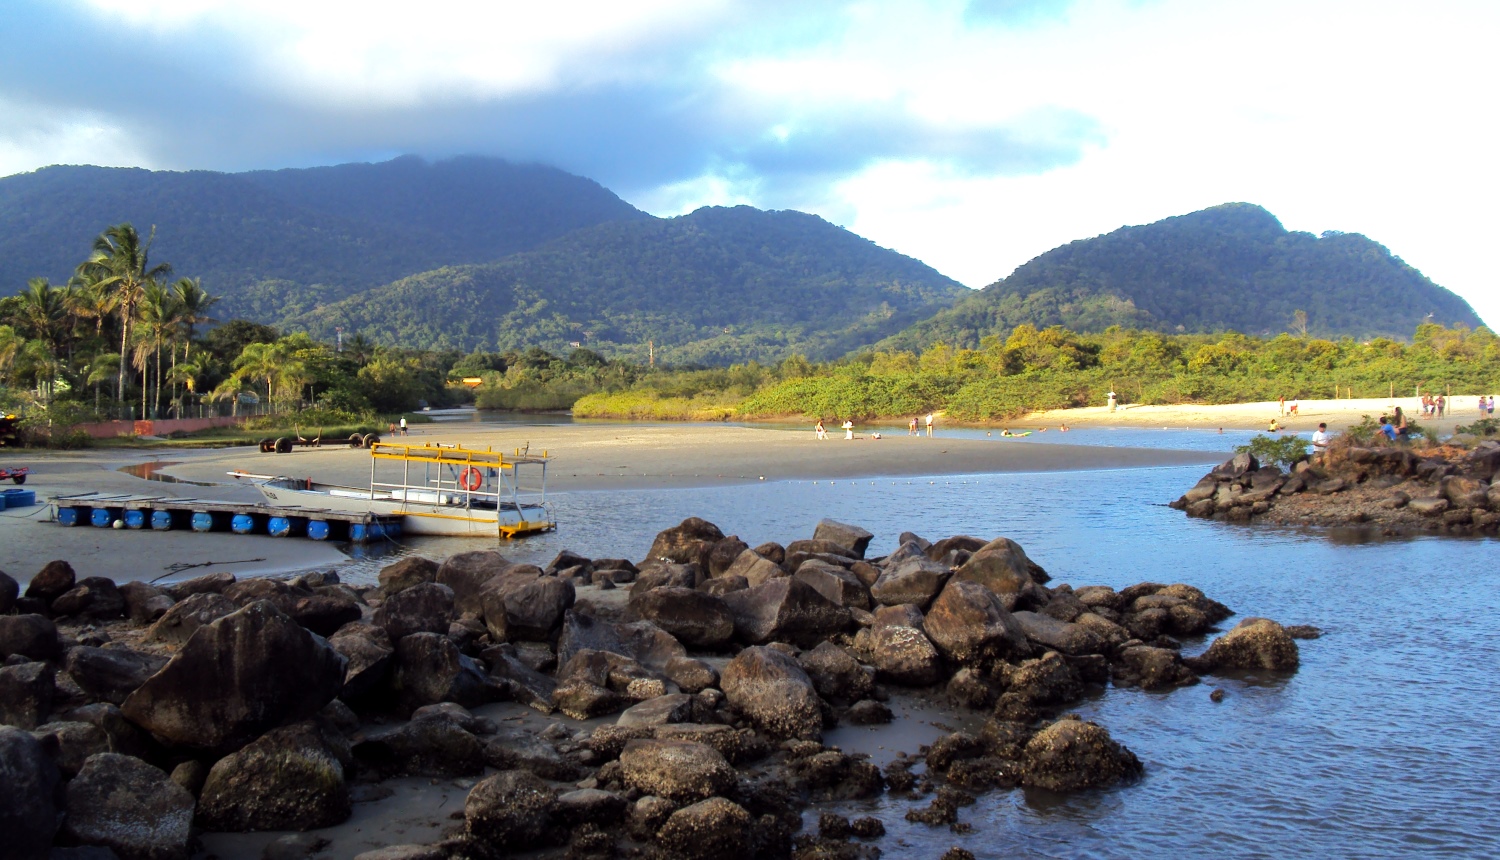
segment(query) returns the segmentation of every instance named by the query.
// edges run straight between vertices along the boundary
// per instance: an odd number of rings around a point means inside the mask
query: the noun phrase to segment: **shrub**
[[[1472,424],[1454,427],[1456,433],[1480,436],[1493,436],[1500,432],[1500,419],[1486,417],[1478,420]]]
[[[1296,463],[1306,458],[1309,441],[1300,437],[1291,435],[1276,437],[1257,435],[1250,440],[1248,444],[1236,447],[1236,453],[1251,453],[1259,462],[1278,465],[1284,468],[1289,468]]]

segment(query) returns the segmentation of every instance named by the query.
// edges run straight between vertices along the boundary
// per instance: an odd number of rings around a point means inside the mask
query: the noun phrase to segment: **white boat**
[[[512,455],[440,444],[411,445],[377,442],[370,447],[371,475],[368,488],[350,487],[282,476],[255,475],[234,470],[228,475],[255,484],[269,505],[276,507],[320,508],[347,512],[404,515],[403,532],[409,534],[514,538],[554,530],[557,525],[545,497],[547,454],[535,455],[520,448]]]

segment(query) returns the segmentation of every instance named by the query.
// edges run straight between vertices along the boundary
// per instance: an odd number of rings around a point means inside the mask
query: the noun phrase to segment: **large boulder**
[[[476,784],[466,798],[464,810],[466,837],[480,847],[482,852],[498,856],[542,846],[548,841],[551,809],[556,799],[556,792],[529,771],[509,770],[497,773]],[[578,822],[565,822],[563,826],[574,827]]]
[[[1297,644],[1280,624],[1270,619],[1251,617],[1243,620],[1228,633],[1214,640],[1199,661],[1200,665],[1210,669],[1230,668],[1235,669],[1294,670],[1299,666],[1299,652]]]
[[[462,654],[448,636],[425,632],[408,635],[396,643],[395,660],[390,682],[401,706],[408,711],[430,704],[453,702],[466,707],[478,706],[486,700],[485,674],[473,660]]]
[[[348,818],[350,807],[343,765],[314,724],[306,722],[275,729],[212,765],[198,800],[198,820],[208,830],[231,832],[270,830],[306,830],[332,826]]]
[[[715,542],[709,553],[707,566],[703,568],[708,577],[717,577],[723,575],[734,563],[743,552],[749,550],[748,545],[737,536],[728,536],[723,539]]]
[[[231,751],[271,728],[313,716],[338,694],[344,681],[345,659],[323,639],[302,628],[268,602],[259,601],[200,628],[174,658],[127,698],[121,708],[126,717],[168,744],[226,752]]]
[[[950,576],[950,571],[946,566],[919,555],[891,562],[871,587],[871,596],[880,604],[889,606],[912,604],[925,609],[942,590]]]
[[[561,623],[563,616],[575,603],[576,591],[571,579],[549,576],[538,578],[504,595],[505,627],[507,638],[514,641],[547,641],[552,637]],[[491,606],[487,602],[485,609],[487,623],[490,619]]]
[[[570,611],[565,615],[557,646],[557,664],[565,667],[576,654],[584,650],[592,650],[613,653],[628,657],[653,670],[661,671],[674,658],[686,656],[686,649],[675,637],[648,621],[619,624],[599,619],[591,615]]]
[[[696,563],[705,571],[710,570],[710,556],[715,545],[726,537],[721,530],[713,524],[696,517],[691,517],[684,520],[678,525],[658,533],[645,558],[650,561],[664,560],[681,564]]]
[[[409,556],[381,569],[377,577],[380,590],[385,597],[389,597],[415,585],[435,582],[439,567],[438,563],[419,556]]]
[[[618,717],[616,724],[622,726],[652,726],[688,722],[692,717],[694,697],[685,693],[677,693],[650,698],[628,708]]]
[[[750,647],[741,651],[721,672],[721,687],[728,702],[760,729],[773,737],[815,739],[821,737],[822,719],[822,704],[811,679],[794,658],[777,649],[765,647]]]
[[[722,573],[721,577],[742,576],[750,586],[757,586],[768,580],[788,575],[779,563],[767,558],[754,550],[745,550],[738,555],[732,565]]]
[[[1016,599],[1029,583],[1045,583],[1049,578],[1044,569],[1029,558],[1019,544],[1002,537],[991,541],[975,552],[955,573],[958,578],[976,582],[988,588],[1005,600],[1007,609],[1013,609]]]
[[[1134,754],[1111,738],[1107,730],[1093,723],[1065,718],[1041,730],[1026,744],[1023,761],[1023,784],[1058,792],[1107,787],[1121,781],[1139,776],[1144,769]]]
[[[840,546],[855,558],[863,559],[867,548],[874,535],[863,528],[824,518],[816,525],[814,532],[814,539],[829,542]]]
[[[437,571],[434,581],[453,590],[455,610],[460,614],[478,615],[483,611],[479,598],[486,584],[493,578],[512,566],[511,562],[494,550],[482,550],[456,554],[444,560]]]
[[[132,756],[104,753],[90,757],[66,789],[66,815],[63,830],[64,837],[77,844],[104,846],[114,851],[121,860],[187,860],[189,851],[195,802],[193,796],[158,768]]]
[[[696,563],[683,564],[667,561],[645,560],[642,564],[635,580],[630,589],[632,596],[663,587],[678,587],[692,589],[697,587],[705,581],[703,569]]]
[[[722,797],[713,797],[674,811],[656,835],[656,842],[685,860],[728,860],[750,856],[753,818],[742,806]]]
[[[733,614],[736,637],[751,644],[762,644],[772,641],[792,642],[801,645],[811,645],[841,631],[848,626],[850,618],[848,610],[834,603],[803,582],[789,577],[771,579],[759,586],[726,594],[723,599]]]
[[[144,582],[132,581],[119,584],[118,590],[125,602],[125,613],[132,623],[143,626],[153,624],[178,602],[163,589]]]
[[[519,703],[549,714],[553,708],[552,701],[557,685],[555,678],[538,671],[519,658],[514,647],[507,643],[486,649],[481,655],[489,667],[489,675],[486,681],[487,686],[496,697]]]
[[[720,752],[704,744],[680,740],[637,739],[627,742],[620,756],[621,776],[626,785],[648,795],[654,795],[681,803],[691,803],[728,792],[736,784],[736,773]]]
[[[65,777],[71,778],[77,774],[87,759],[94,754],[119,751],[113,749],[109,736],[100,728],[90,723],[75,721],[61,721],[42,724],[32,731],[33,736],[47,744],[48,750],[55,750],[54,758],[59,769]]]
[[[0,570],[0,615],[8,615],[12,610],[20,593],[19,584],[15,579],[4,572]]]
[[[53,560],[45,564],[29,583],[25,592],[25,597],[39,599],[50,606],[51,602],[74,587],[76,583],[76,575],[71,565],[65,560]]]
[[[455,616],[454,592],[448,586],[430,582],[415,584],[387,597],[374,614],[374,623],[384,629],[392,642],[397,644],[405,636],[417,633],[429,633],[446,634]]]
[[[640,618],[654,623],[690,647],[716,649],[726,646],[733,637],[735,630],[735,617],[723,599],[706,593],[686,588],[668,587],[655,589],[631,596],[629,609]]]
[[[1490,484],[1486,481],[1474,478],[1457,476],[1446,476],[1441,481],[1440,488],[1442,496],[1448,500],[1454,508],[1463,509],[1483,508],[1487,506]]]
[[[1198,677],[1182,661],[1180,653],[1176,650],[1142,645],[1135,645],[1121,650],[1116,661],[1112,666],[1112,678],[1117,686],[1138,686],[1146,690],[1165,689],[1197,683]]]
[[[206,574],[163,586],[163,590],[176,601],[182,601],[194,594],[205,593],[222,593],[237,582],[236,575],[228,572],[217,572]]]
[[[579,774],[577,765],[559,752],[548,740],[531,731],[512,731],[493,738],[484,744],[484,759],[486,764],[498,770],[524,770],[529,771],[544,779],[559,781],[572,781],[578,779]]]
[[[362,604],[351,594],[343,593],[335,587],[328,589],[328,593],[313,594],[291,593],[275,601],[278,607],[300,625],[320,636],[330,636],[345,624],[360,620],[363,616]]]
[[[794,578],[808,585],[835,604],[869,611],[871,605],[870,591],[856,575],[846,568],[815,559],[811,559],[798,566]]]
[[[942,657],[930,639],[919,629],[912,626],[888,624],[878,624],[860,633],[859,641],[865,648],[870,662],[876,669],[879,678],[906,686],[931,686],[945,678]]]
[[[394,649],[384,628],[355,621],[342,627],[328,640],[330,645],[346,659],[346,671],[340,698],[357,699],[374,691],[386,677],[393,659]]]
[[[124,597],[112,579],[104,577],[89,577],[80,581],[72,588],[52,601],[51,608],[55,616],[72,616],[95,620],[112,620],[124,617],[126,606]]]
[[[475,775],[481,772],[485,764],[484,745],[472,734],[449,719],[424,719],[413,721],[368,735],[353,746],[352,755],[364,766],[384,776],[400,775],[434,777],[449,777]]]
[[[1103,641],[1099,634],[1086,625],[1061,621],[1049,615],[1020,610],[1012,616],[1024,632],[1026,638],[1042,646],[1073,656],[1098,653],[1102,650]]]
[[[45,858],[61,822],[62,780],[57,767],[41,742],[25,731],[10,726],[0,726],[0,832],[4,837],[5,856],[19,858]]]
[[[0,616],[0,660],[19,655],[34,660],[56,660],[61,654],[62,650],[56,626],[52,621],[40,614]]]
[[[221,594],[209,591],[192,594],[175,604],[153,623],[147,633],[146,641],[172,645],[182,645],[201,627],[236,611],[239,606]]]
[[[149,747],[147,735],[134,724],[127,720],[117,706],[107,703],[95,703],[69,710],[65,715],[67,720],[86,723],[97,728],[104,733],[108,740],[108,751],[145,758]]]
[[[124,648],[102,648],[79,646],[71,649],[67,654],[66,669],[69,675],[93,700],[121,704],[127,697],[167,664],[168,658]]]
[[[825,641],[814,648],[804,652],[796,658],[811,680],[818,694],[828,700],[852,703],[868,697],[873,691],[874,673],[868,670],[843,648],[833,642]]]
[[[987,588],[970,580],[954,579],[949,581],[926,613],[923,629],[936,647],[950,660],[962,664],[997,658],[1027,657],[1030,651],[1025,633],[1021,626],[1005,608],[999,597]]]
[[[50,665],[39,662],[28,662],[17,665],[0,666],[0,724],[26,729],[33,729],[47,720],[53,709],[55,685],[55,672]]]

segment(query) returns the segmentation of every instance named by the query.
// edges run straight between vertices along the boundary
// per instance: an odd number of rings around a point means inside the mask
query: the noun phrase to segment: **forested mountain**
[[[151,259],[171,262],[177,274],[200,277],[205,288],[221,299],[217,316],[246,316],[268,323],[403,277],[447,265],[489,262],[603,221],[651,219],[596,183],[547,166],[514,164],[491,158],[460,158],[432,163],[406,157],[382,163],[232,174],[205,171],[164,172],[139,169],[59,166],[0,179],[0,292],[11,294],[39,275],[61,284],[88,252],[94,237],[111,224],[130,221],[144,234],[157,227]]]
[[[1306,332],[1312,336],[1365,338],[1383,336],[1405,340],[1424,319],[1444,324],[1482,325],[1465,300],[1435,284],[1380,245],[1359,234],[1288,232],[1267,210],[1251,204],[1233,203],[1073,242],[1050,251],[1019,267],[1013,274],[878,345],[883,349],[921,349],[940,339],[956,346],[976,346],[984,335],[1006,337],[1018,324],[1061,325],[1076,331],[1101,331],[1111,325],[1175,332],[1238,331],[1251,334],[1302,333],[1294,313],[1306,311]]]
[[[775,360],[797,351],[810,357],[833,357],[869,344],[937,311],[968,293],[965,288],[924,265],[803,212],[709,207],[678,218],[613,221],[575,232],[535,249],[486,265],[448,267],[417,275],[288,320],[286,325],[326,337],[337,325],[384,343],[469,350],[537,347],[565,351],[576,343],[605,355],[646,359],[651,342],[658,361],[716,364],[750,360]]]

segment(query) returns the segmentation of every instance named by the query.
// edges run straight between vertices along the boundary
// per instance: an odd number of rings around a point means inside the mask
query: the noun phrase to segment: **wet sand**
[[[1200,452],[1039,444],[1013,445],[1000,440],[896,437],[816,440],[811,432],[712,425],[637,426],[633,425],[530,426],[438,423],[418,426],[406,440],[414,444],[450,443],[509,452],[529,444],[533,453],[549,453],[548,488],[553,491],[693,487],[780,480],[1104,469],[1214,463],[1221,457]],[[183,532],[131,532],[81,527],[63,528],[49,522],[45,507],[0,512],[0,568],[24,583],[49,559],[68,559],[80,576],[107,576],[120,581],[171,578],[172,565],[195,564],[183,577],[219,569],[249,575],[337,566],[346,559],[334,546],[305,540]],[[366,450],[333,447],[296,449],[289,454],[265,454],[243,447],[211,450],[92,450],[76,452],[29,452],[4,457],[5,464],[32,468],[26,488],[36,490],[39,501],[56,495],[94,491],[256,502],[259,493],[245,484],[206,487],[141,479],[118,471],[121,467],[157,460],[173,463],[159,471],[177,479],[217,484],[230,481],[227,471],[296,476],[352,486],[368,486],[371,460]]]
[[[1272,419],[1292,431],[1313,431],[1321,421],[1327,423],[1332,431],[1359,424],[1365,415],[1376,419],[1400,406],[1408,417],[1445,434],[1452,433],[1457,425],[1469,424],[1479,418],[1476,395],[1450,397],[1444,419],[1425,420],[1421,418],[1420,398],[1410,397],[1296,401],[1298,407],[1296,415],[1283,414],[1277,401],[1233,404],[1121,405],[1112,412],[1106,407],[1051,410],[1033,413],[1015,422],[1016,427],[1098,426],[1212,429],[1216,428],[1265,430]]]

